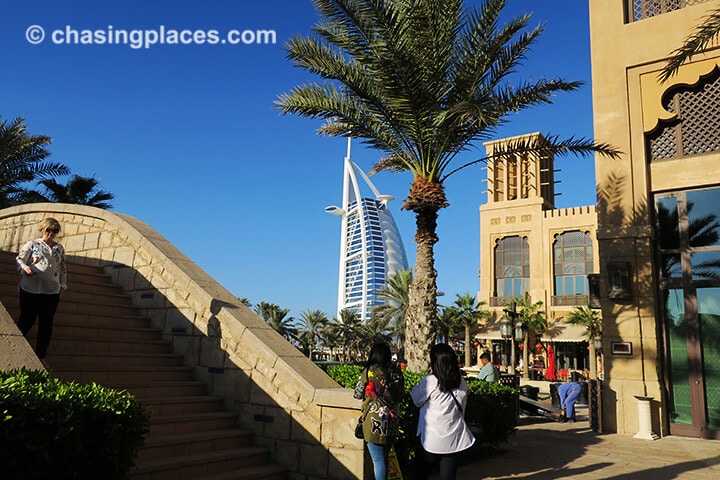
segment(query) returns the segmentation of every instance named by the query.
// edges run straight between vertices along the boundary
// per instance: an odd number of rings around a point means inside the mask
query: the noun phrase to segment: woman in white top
[[[67,288],[66,281],[67,274],[63,246],[55,240],[61,229],[59,222],[53,218],[48,217],[41,222],[40,227],[41,237],[30,241],[23,245],[16,258],[18,270],[21,276],[19,287],[20,313],[18,321],[18,327],[23,335],[27,335],[37,320],[38,324],[36,346],[36,353],[39,359],[44,359],[51,339],[54,315],[59,303],[59,292]]]
[[[448,344],[436,344],[431,348],[430,355],[432,375],[426,375],[411,392],[411,397],[415,405],[420,408],[418,427],[419,444],[414,470],[414,480],[424,480],[428,478],[435,463],[439,463],[441,480],[455,480],[458,463],[458,453],[472,446],[475,440],[464,419],[464,411],[467,400],[467,385],[461,374],[454,350]]]

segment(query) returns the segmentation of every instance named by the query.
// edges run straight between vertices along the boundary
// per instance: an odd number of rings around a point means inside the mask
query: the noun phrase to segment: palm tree
[[[705,49],[710,44],[717,41],[720,35],[720,9],[712,12],[704,18],[704,22],[685,41],[683,45],[672,52],[671,57],[662,71],[659,77],[661,82],[665,82],[676,73],[680,66]]]
[[[38,183],[44,186],[47,192],[47,196],[42,196],[41,201],[44,201],[92,206],[103,209],[109,209],[113,206],[108,202],[114,198],[113,193],[98,189],[99,181],[93,177],[86,177],[78,175],[73,175],[65,185],[59,183],[54,179],[46,179],[42,180]]]
[[[463,329],[462,321],[457,312],[452,306],[447,307],[439,306],[436,320],[433,324],[432,333],[434,341],[449,343],[451,337],[457,336]]]
[[[594,340],[601,337],[602,321],[599,311],[592,309],[587,305],[577,307],[568,314],[565,323],[585,326],[588,334],[590,365],[590,375],[591,379],[597,379],[596,357],[597,353],[595,347]]]
[[[445,192],[445,179],[464,168],[488,160],[482,157],[460,165],[452,163],[475,142],[489,139],[510,115],[534,105],[551,103],[551,98],[556,92],[577,90],[582,84],[561,79],[543,79],[511,85],[507,77],[517,71],[532,45],[543,30],[542,26],[525,31],[531,15],[523,15],[500,27],[498,21],[507,0],[485,0],[480,9],[467,8],[462,0],[312,0],[322,20],[313,28],[314,37],[294,37],[287,43],[288,57],[298,66],[320,76],[329,82],[303,84],[280,96],[275,103],[282,113],[326,120],[319,133],[334,136],[357,137],[384,154],[372,171],[410,171],[413,179],[402,208],[414,212],[416,221],[416,263],[408,300],[406,334],[408,366],[417,371],[429,370],[429,359],[427,353],[433,341],[432,324],[437,318],[437,274],[434,264],[434,245],[438,242],[437,221],[439,211],[449,205]],[[552,135],[542,139],[520,140],[495,153],[504,156],[534,152],[557,155],[567,153],[586,155],[596,151],[612,156],[618,155],[611,147],[582,139],[559,140]]]
[[[255,306],[255,312],[283,337],[290,341],[297,340],[297,330],[293,324],[294,320],[293,317],[286,317],[290,310],[281,308],[279,305],[262,301]]]
[[[487,318],[490,312],[481,308],[487,303],[483,301],[478,302],[475,296],[472,295],[468,291],[464,295],[456,294],[456,301],[447,309],[453,309],[451,314],[461,322],[464,328],[465,354],[465,366],[471,366],[472,364],[470,331],[472,326],[476,324],[480,319]]]
[[[526,326],[526,330],[523,345],[523,378],[528,378],[528,359],[530,343],[530,335],[536,335],[541,334],[547,330],[548,326],[547,313],[543,308],[543,301],[532,303],[529,293],[526,290],[522,298],[515,299],[517,307],[517,319]]]
[[[65,175],[69,173],[68,167],[62,164],[44,161],[50,154],[46,147],[51,143],[51,138],[45,135],[28,134],[24,118],[19,117],[9,123],[5,120],[0,120],[0,208],[27,203],[39,194],[25,186],[30,182],[58,175]]]
[[[343,308],[328,326],[338,340],[340,347],[342,348],[343,360],[347,361],[349,357],[354,357],[353,353],[356,348],[358,339],[362,326],[362,322],[357,312]]]
[[[409,289],[412,282],[412,269],[399,270],[389,277],[386,282],[377,294],[378,298],[387,302],[372,308],[372,320],[377,319],[378,324],[383,326],[382,330],[389,330],[400,353],[403,349],[405,330],[405,318],[408,305],[408,299]]]
[[[329,321],[326,314],[319,310],[307,310],[302,312],[299,321],[299,331],[302,341],[308,348],[308,358],[312,359],[312,354],[319,340],[321,340],[321,333]]]

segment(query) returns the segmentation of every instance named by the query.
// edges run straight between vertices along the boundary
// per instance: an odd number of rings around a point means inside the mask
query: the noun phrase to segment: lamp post
[[[500,332],[503,339],[507,340],[511,340],[511,355],[509,369],[509,373],[515,375],[515,355],[514,342],[512,332],[512,323],[506,314],[500,322]]]

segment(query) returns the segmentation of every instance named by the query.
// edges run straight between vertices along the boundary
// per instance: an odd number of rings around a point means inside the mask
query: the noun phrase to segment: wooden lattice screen
[[[720,72],[716,69],[714,74],[695,87],[678,89],[664,101],[664,106],[667,111],[677,113],[677,118],[670,122],[661,124],[657,131],[649,136],[649,155],[651,161],[668,160],[720,151]]]

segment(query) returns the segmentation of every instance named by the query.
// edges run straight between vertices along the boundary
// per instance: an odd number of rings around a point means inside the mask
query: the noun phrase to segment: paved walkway
[[[720,441],[701,440],[692,438],[669,436],[655,441],[635,439],[632,435],[608,434],[598,434],[589,429],[584,410],[578,410],[578,423],[558,423],[542,417],[524,417],[520,419],[517,434],[493,456],[462,465],[458,473],[457,480],[560,479],[648,480],[720,480]],[[439,479],[437,472],[430,478]]]

